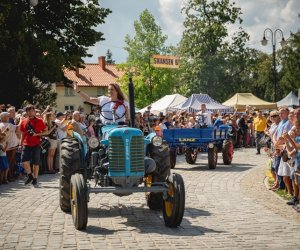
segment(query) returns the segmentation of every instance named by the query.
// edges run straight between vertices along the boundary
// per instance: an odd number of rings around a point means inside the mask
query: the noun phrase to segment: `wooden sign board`
[[[163,68],[179,68],[179,58],[175,56],[159,55],[153,55],[153,65],[154,67]]]

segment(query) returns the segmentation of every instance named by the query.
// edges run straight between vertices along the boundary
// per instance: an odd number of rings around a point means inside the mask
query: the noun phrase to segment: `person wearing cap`
[[[37,184],[37,180],[39,171],[40,155],[41,151],[40,144],[40,140],[41,136],[47,135],[47,128],[44,122],[40,117],[36,117],[36,113],[35,109],[33,105],[27,105],[25,109],[28,117],[22,120],[20,125],[21,135],[21,139],[22,151],[21,160],[23,167],[28,175],[28,179],[25,181],[25,185],[32,183],[35,187]],[[31,161],[33,165],[33,172],[32,174],[30,163]]]
[[[0,115],[0,130],[4,131],[4,130],[8,129],[9,131],[7,141],[7,148],[6,153],[9,165],[8,178],[9,181],[14,181],[16,173],[16,152],[19,145],[19,139],[17,135],[21,134],[20,133],[19,125],[17,125],[10,123],[10,117],[11,117],[9,112],[2,112]]]
[[[124,124],[126,120],[129,120],[129,105],[127,101],[125,100],[125,96],[117,83],[110,83],[108,86],[108,96],[92,97],[89,96],[85,93],[79,90],[76,82],[74,82],[73,87],[75,91],[80,97],[86,101],[95,105],[99,105],[102,108],[101,113],[101,119],[104,124],[107,123],[111,123],[113,120],[113,111],[115,111],[116,117],[120,117],[118,119],[116,118],[115,122]],[[122,115],[125,114],[124,116]]]

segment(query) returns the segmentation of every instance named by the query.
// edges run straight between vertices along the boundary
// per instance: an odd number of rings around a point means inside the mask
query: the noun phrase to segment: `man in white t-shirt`
[[[201,110],[196,114],[196,118],[197,124],[201,126],[205,125],[210,126],[212,125],[212,112],[208,111],[206,108],[206,104],[202,103],[204,104],[201,104]]]

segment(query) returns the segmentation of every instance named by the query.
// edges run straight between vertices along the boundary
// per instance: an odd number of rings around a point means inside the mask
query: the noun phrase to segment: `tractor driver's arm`
[[[77,82],[74,82],[73,84],[73,88],[76,93],[83,99],[88,102],[95,105],[99,105],[99,103],[98,98],[94,97],[91,97],[89,96],[85,93],[79,90],[77,84],[78,86]]]

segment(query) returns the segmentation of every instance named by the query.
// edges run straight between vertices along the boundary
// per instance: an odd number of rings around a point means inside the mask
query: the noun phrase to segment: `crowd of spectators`
[[[272,162],[271,169],[275,184],[269,189],[274,190],[279,188],[284,189],[292,198],[287,204],[297,206],[300,198],[299,188],[300,184],[299,154],[300,144],[300,108],[294,110],[284,107],[269,112],[255,111],[254,108],[248,107],[242,113],[236,110],[232,113],[220,113],[207,111],[204,103],[198,113],[193,112],[177,111],[155,115],[151,113],[151,106],[145,113],[136,112],[135,127],[141,129],[145,135],[154,132],[161,136],[164,129],[205,127],[210,125],[223,124],[230,125],[232,129],[231,136],[235,148],[246,147],[256,147],[256,155],[261,154],[261,147],[268,154]],[[29,115],[41,120],[46,128],[38,132],[34,131],[41,141],[39,147],[44,145],[43,140],[47,139],[49,146],[40,150],[40,157],[35,159],[41,162],[35,165],[42,165],[38,171],[51,174],[58,172],[58,166],[56,158],[58,148],[61,140],[67,136],[67,128],[72,124],[72,129],[81,135],[85,142],[91,137],[98,136],[98,132],[95,126],[99,113],[95,112],[89,114],[79,111],[52,112],[49,105],[44,111],[32,106],[15,111],[15,107],[8,105],[2,105],[0,116],[0,184],[6,184],[26,175],[31,175],[31,170],[24,171],[24,164],[20,164],[24,153],[24,137],[22,141],[22,134],[28,130],[27,124]],[[38,174],[33,171],[31,178],[27,179],[27,183],[34,182]],[[299,204],[297,208],[300,213]]]

